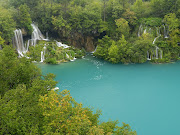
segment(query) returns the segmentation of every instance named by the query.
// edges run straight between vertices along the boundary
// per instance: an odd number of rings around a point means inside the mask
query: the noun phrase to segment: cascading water
[[[32,35],[32,39],[28,40],[26,44],[24,44],[22,32],[20,29],[16,29],[14,32],[15,35],[13,39],[13,44],[15,48],[16,46],[16,49],[20,57],[24,57],[24,55],[28,50],[29,46],[31,45],[35,46],[37,42],[37,40],[45,40],[41,32],[35,24],[31,24],[31,25],[33,29]]]
[[[97,45],[95,49],[95,50],[90,53],[95,53],[97,49]]]
[[[147,33],[147,29],[145,29],[143,33],[146,34]]]
[[[56,40],[56,45],[59,47],[68,48],[71,47],[65,44],[60,43],[62,42],[57,42]]]
[[[157,52],[160,50],[160,56],[161,60],[162,58],[162,50],[158,49],[160,48],[156,46],[155,45],[156,50],[156,54],[153,55],[156,57],[157,60],[159,58],[158,53],[159,55],[159,52]],[[160,28],[157,28],[156,26],[157,33],[157,37],[153,40],[153,44],[155,44],[155,43],[158,37],[159,38],[161,36],[160,32]]]
[[[69,58],[71,57],[66,53],[66,57]]]
[[[147,52],[147,60],[151,60],[151,57],[148,51]]]
[[[47,31],[46,34],[46,39],[49,40],[48,33]]]
[[[46,46],[44,46],[42,51],[41,52],[41,61],[39,62],[44,62],[45,58],[45,54]]]
[[[69,61],[75,61],[77,58],[74,57],[74,58]]]
[[[157,28],[156,26],[157,36],[153,41],[153,44],[155,44],[155,43],[158,37],[159,38],[161,36],[160,32],[160,28]]]
[[[162,60],[162,50],[160,50],[160,57]]]
[[[144,28],[142,24],[141,24],[138,31],[138,36],[139,38],[142,34],[151,33],[152,29],[147,26],[145,27]]]
[[[33,30],[30,41],[31,43],[31,45],[35,46],[37,42],[37,40],[44,40],[45,39],[38,27],[34,24],[31,24],[31,25],[33,29]]]
[[[158,59],[158,51],[159,49],[156,45],[156,59]]]
[[[140,37],[143,30],[143,28],[142,24],[141,24],[138,31],[138,37]]]
[[[24,57],[24,55],[28,50],[28,46],[25,46],[24,41],[23,43],[23,38],[22,31],[20,29],[16,29],[14,32],[15,35],[13,39],[13,45],[15,46],[18,53],[20,57]]]
[[[155,47],[155,51],[153,51],[153,55],[151,57],[148,50],[147,53],[147,60],[150,60],[154,58],[158,59],[160,57],[162,60],[162,50],[158,48],[160,47],[156,46]],[[155,37],[152,44],[154,45],[157,39],[161,36],[160,32],[160,28],[157,28],[156,26],[156,31],[157,37]]]
[[[151,33],[151,28],[149,28],[148,33]]]
[[[166,27],[167,26],[163,25],[164,29],[164,38],[168,38],[168,28],[166,31]]]

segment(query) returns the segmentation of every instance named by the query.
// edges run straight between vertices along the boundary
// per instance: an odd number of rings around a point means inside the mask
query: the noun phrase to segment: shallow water
[[[79,59],[73,62],[65,63],[58,65],[37,64],[42,69],[43,73],[52,73],[56,74],[56,80],[59,82],[57,86],[62,90],[64,89],[68,89],[73,97],[78,102],[82,102],[84,106],[90,106],[102,110],[102,115],[100,118],[101,121],[115,120],[119,120],[120,124],[124,122],[130,125],[132,129],[137,131],[138,135],[175,135],[179,134],[180,109],[179,105],[180,101],[180,88],[179,84],[180,68],[180,61],[172,64],[152,64],[148,63],[140,64],[131,64],[127,65],[119,64],[111,64],[107,62],[97,59],[89,55],[83,59]]]

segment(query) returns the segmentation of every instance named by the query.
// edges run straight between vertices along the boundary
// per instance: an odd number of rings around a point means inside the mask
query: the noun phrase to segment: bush
[[[47,58],[45,61],[45,63],[52,64],[58,64],[57,60],[55,59],[57,58]]]

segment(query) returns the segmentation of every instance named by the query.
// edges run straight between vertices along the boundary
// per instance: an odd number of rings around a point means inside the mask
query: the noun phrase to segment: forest
[[[14,30],[18,28],[22,30],[23,36],[26,40],[31,35],[32,31],[31,25],[33,22],[37,23],[39,28],[45,36],[48,31],[50,38],[62,41],[62,42],[80,49],[83,49],[89,52],[96,50],[94,54],[97,57],[115,63],[143,63],[149,60],[155,63],[161,63],[174,61],[179,59],[180,29],[179,31],[180,25],[179,21],[180,17],[180,0],[105,0],[32,0],[30,1],[26,0],[9,0],[8,2],[5,0],[1,0],[0,7],[1,12],[0,15],[0,40],[1,48],[5,45],[11,45],[14,34]],[[56,53],[51,51],[52,56],[47,61],[51,62],[54,57],[60,60],[62,56],[57,55],[63,52]],[[28,49],[33,51],[33,48]],[[79,55],[83,57],[83,54]]]
[[[154,63],[166,63],[179,60],[180,46],[180,0],[7,0],[0,0],[0,135],[9,134],[15,135],[34,134],[38,134],[55,135],[59,134],[92,135],[137,135],[136,131],[133,131],[128,124],[123,123],[123,126],[117,126],[118,121],[100,122],[99,118],[102,112],[98,110],[94,113],[93,109],[87,107],[83,107],[82,103],[77,103],[71,96],[68,90],[58,92],[54,89],[57,83],[54,79],[55,75],[51,74],[43,75],[40,69],[31,61],[41,61],[41,51],[48,42],[46,58],[45,62],[53,64],[70,60],[75,57],[80,58],[84,56],[87,52],[94,52],[93,55],[97,57],[113,63],[143,63],[148,60]],[[30,39],[33,31],[32,23],[37,24],[43,35],[48,34],[51,41],[38,41],[37,46],[30,46],[27,52],[27,57],[18,58],[16,46],[13,47],[12,39],[15,35],[15,29],[21,29],[24,40]],[[70,48],[66,49],[58,48],[53,40],[54,39],[70,46]],[[27,59],[28,56],[32,59]]]

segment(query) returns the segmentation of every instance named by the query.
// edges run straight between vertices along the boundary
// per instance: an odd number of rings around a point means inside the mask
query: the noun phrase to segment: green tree
[[[118,56],[119,50],[116,44],[115,45],[115,41],[113,41],[112,44],[108,50],[108,60],[113,63],[118,63],[119,61],[119,54]]]
[[[108,49],[112,44],[112,40],[109,38],[111,37],[105,36],[103,38],[98,41],[98,43],[96,51],[94,54],[96,56],[100,58],[106,59],[108,55]]]
[[[169,27],[169,31],[171,32],[176,29],[180,26],[179,21],[179,20],[180,19],[176,18],[176,14],[175,13],[172,13],[168,14],[164,16],[164,20],[163,20]]]
[[[127,20],[130,26],[133,27],[137,24],[137,18],[135,12],[131,11],[129,8],[126,10],[127,11],[122,14],[122,15],[125,20]]]
[[[25,3],[24,5],[20,5],[19,9],[18,18],[17,16],[18,20],[17,18],[19,28],[23,28],[27,31],[30,36],[32,32],[32,27],[31,26],[32,22],[29,12],[30,9],[29,8]]]
[[[8,10],[2,7],[0,7],[0,12],[1,10],[0,15],[0,36],[4,39],[6,43],[10,43],[12,40],[12,38],[14,34],[14,32],[13,32],[16,28],[15,29],[16,24],[14,20],[13,21],[12,13]]]
[[[145,10],[143,7],[143,1],[141,0],[136,0],[136,1],[133,5],[133,9],[135,13],[136,13],[138,17],[142,17]]]
[[[0,82],[0,94],[3,95],[4,95],[5,92],[9,90],[14,89],[19,85],[17,84],[26,84],[26,86],[27,88],[31,86],[31,83],[30,83],[33,79],[39,77],[37,76],[41,76],[40,71],[34,64],[31,64],[31,61],[24,58],[19,59],[17,58],[17,54],[15,54],[15,50],[13,49],[9,46],[5,46],[0,56],[0,77],[1,75]]]
[[[2,46],[2,45],[4,45],[5,41],[0,35],[0,45]],[[1,35],[1,34],[0,34]]]
[[[126,37],[130,36],[129,35],[130,28],[128,23],[124,18],[120,18],[120,19],[115,20],[117,28],[116,31],[122,35],[124,35]]]
[[[176,48],[175,50],[179,50],[178,47],[179,48],[177,44],[180,42],[180,37],[179,39],[180,32],[179,25],[180,27],[179,20],[180,19],[176,18],[176,14],[175,13],[171,13],[166,15],[165,16],[163,21],[168,25],[170,34],[170,40],[167,42],[169,42],[171,46]]]
[[[122,127],[118,127],[116,131],[115,130],[115,135],[137,135],[136,131],[132,131],[132,130],[128,124],[123,123],[123,126]]]
[[[121,36],[123,37],[119,38],[121,39],[117,41],[117,45],[119,50],[118,55],[119,53],[119,58],[122,63],[129,63],[130,61],[127,55],[128,44],[127,46],[128,43],[125,39],[124,35]]]

